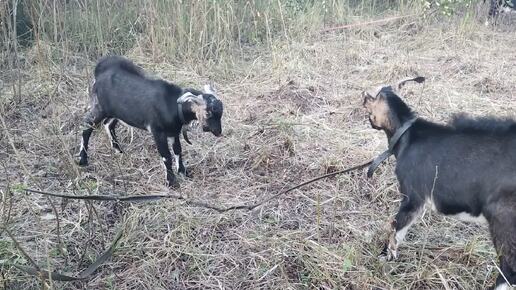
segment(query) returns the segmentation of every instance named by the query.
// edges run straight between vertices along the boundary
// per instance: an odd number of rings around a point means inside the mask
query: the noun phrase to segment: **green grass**
[[[349,22],[365,15],[376,15],[392,10],[402,10],[409,6],[405,1],[370,1],[330,0],[326,1],[304,0],[255,0],[251,1],[209,0],[184,1],[180,0],[159,0],[141,1],[137,0],[59,1],[19,1],[17,22],[33,29],[24,28],[22,36],[18,35],[19,40],[31,38],[33,42],[23,41],[25,45],[31,44],[37,47],[42,43],[50,44],[58,53],[52,55],[52,60],[58,62],[63,52],[80,53],[89,58],[93,59],[106,54],[127,54],[133,49],[143,50],[156,59],[165,59],[169,61],[196,61],[200,60],[218,62],[229,56],[233,57],[242,56],[246,48],[261,45],[271,48],[273,41],[307,37],[325,26]],[[1,31],[5,39],[13,39],[13,29]],[[13,43],[8,41],[0,45],[3,51]],[[7,14],[0,17],[6,18]]]

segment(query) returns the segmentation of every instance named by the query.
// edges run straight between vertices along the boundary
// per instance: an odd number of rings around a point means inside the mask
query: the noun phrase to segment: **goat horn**
[[[183,103],[187,101],[193,97],[197,97],[190,92],[187,92],[185,93],[178,98],[177,101],[179,103]]]
[[[203,96],[202,94],[196,95],[195,95],[190,92],[187,92],[177,99],[178,104],[179,103],[192,102],[199,104],[202,104],[204,101]]]

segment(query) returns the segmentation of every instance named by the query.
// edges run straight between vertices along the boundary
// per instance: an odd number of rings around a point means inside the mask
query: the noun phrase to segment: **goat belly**
[[[501,188],[516,188],[516,163],[511,160],[516,160],[516,154],[507,149],[513,142],[508,143],[506,138],[497,139],[492,137],[453,135],[440,138],[439,142],[420,142],[409,147],[398,157],[396,171],[402,193],[423,200],[430,201],[436,210],[446,215],[452,215],[464,220],[479,222],[486,222],[482,214],[484,206],[491,201],[497,199],[502,193]]]

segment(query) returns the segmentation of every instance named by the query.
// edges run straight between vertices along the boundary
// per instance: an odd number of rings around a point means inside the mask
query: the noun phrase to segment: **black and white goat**
[[[99,60],[94,71],[95,80],[90,94],[91,100],[90,109],[84,118],[85,127],[82,134],[79,165],[83,166],[88,164],[88,142],[93,130],[98,124],[103,123],[110,137],[113,148],[121,153],[120,145],[116,137],[115,130],[116,125],[120,120],[130,126],[149,131],[153,137],[166,169],[166,177],[169,187],[178,185],[172,166],[172,155],[169,149],[168,138],[172,138],[172,146],[175,157],[175,169],[180,173],[186,175],[186,170],[183,164],[179,134],[183,127],[192,121],[197,120],[205,132],[212,132],[216,137],[222,134],[221,120],[223,112],[223,105],[210,85],[206,85],[203,92],[192,89],[183,89],[166,81],[147,77],[142,69],[124,57],[116,56],[108,56]]]
[[[484,222],[488,224],[492,239],[499,258],[501,272],[495,282],[496,290],[509,289],[509,284],[516,284],[516,149],[516,121],[489,118],[471,119],[462,115],[457,116],[447,125],[438,124],[418,118],[396,93],[392,86],[381,88],[375,96],[364,92],[364,105],[369,115],[369,120],[373,128],[384,131],[389,141],[389,150],[396,158],[396,173],[402,198],[400,208],[392,224],[392,231],[383,252],[387,259],[397,258],[397,249],[409,228],[423,212],[424,204],[428,202],[440,213],[471,221]]]

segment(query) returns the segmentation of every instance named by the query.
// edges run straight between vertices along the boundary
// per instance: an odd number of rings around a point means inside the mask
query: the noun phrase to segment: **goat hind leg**
[[[118,119],[113,118],[109,118],[104,121],[104,126],[107,133],[110,139],[111,144],[112,148],[116,150],[119,153],[124,153],[121,149],[120,144],[118,141],[115,130],[116,126],[118,123]]]

